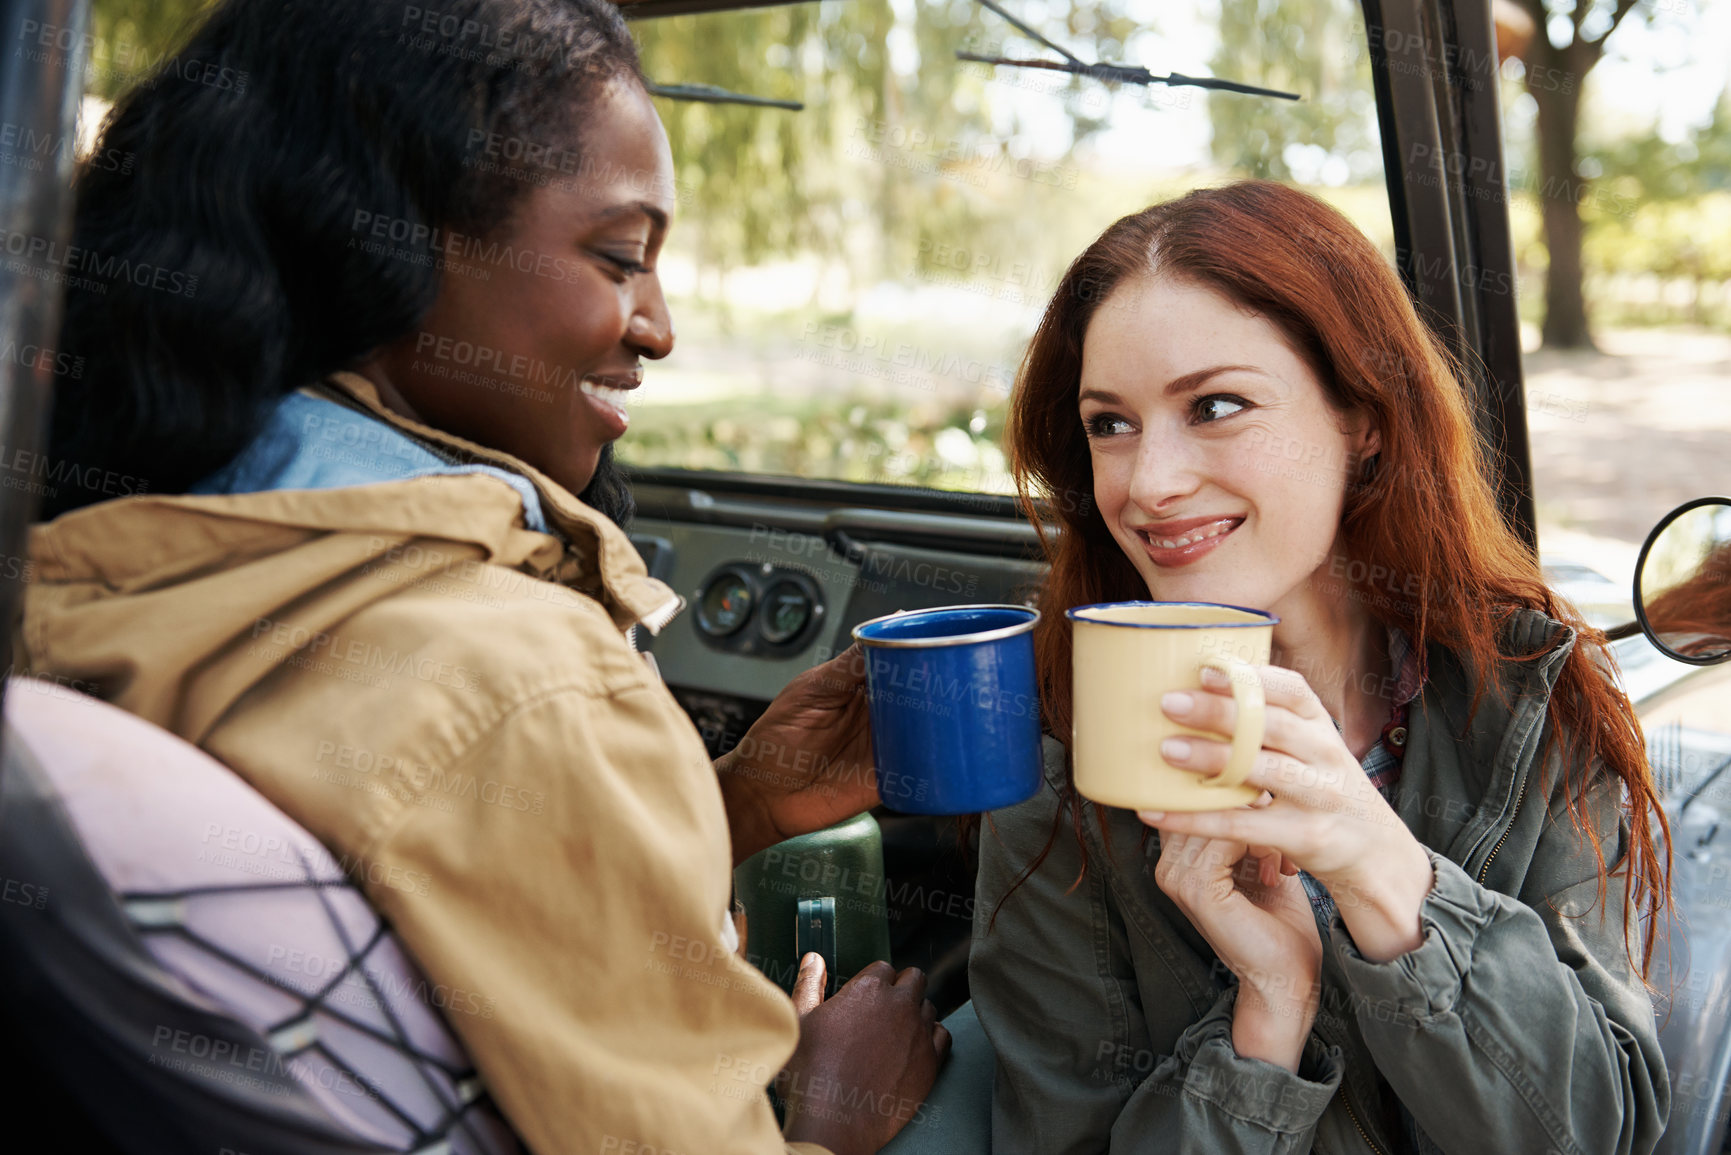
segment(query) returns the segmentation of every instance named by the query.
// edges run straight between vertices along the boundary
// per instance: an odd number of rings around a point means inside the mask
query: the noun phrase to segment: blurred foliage
[[[218,0],[93,0],[91,19],[97,46],[92,55],[86,89],[109,102],[142,77],[140,66],[146,72],[186,41],[202,16],[216,4]]]
[[[993,207],[969,189],[1026,158],[1029,149],[1009,102],[997,99],[1007,86],[1047,88],[1066,114],[1068,139],[1059,141],[1064,159],[1104,126],[1115,84],[955,61],[956,48],[996,55],[1053,59],[1053,54],[971,0],[852,0],[647,21],[636,25],[647,72],[662,82],[709,83],[753,94],[805,101],[806,111],[795,113],[660,100],[689,216],[704,222],[699,248],[703,264],[719,269],[802,252],[844,254],[855,277],[867,280],[930,253],[935,237],[953,246],[998,250],[1039,235],[1025,203]],[[1381,178],[1379,144],[1361,14],[1351,0],[1256,0],[1222,5],[1214,74],[1303,93],[1300,103],[1182,90],[1153,92],[1153,99],[1207,99],[1216,162],[1235,174],[1335,184]],[[1127,0],[1055,0],[1020,13],[1083,59],[1131,63],[1155,27],[1129,17]]]
[[[1656,201],[1642,205],[1639,213],[1597,214],[1587,239],[1588,293],[1596,308],[1614,323],[1656,325],[1683,322],[1731,329],[1731,305],[1726,288],[1731,279],[1731,188],[1692,197]]]
[[[1668,142],[1655,132],[1622,139],[1585,151],[1582,165],[1602,183],[1616,187],[1619,193],[1640,203],[1683,200],[1715,191],[1731,189],[1731,86],[1721,93],[1710,121],[1684,140]]]
[[[1219,45],[1210,63],[1212,75],[1301,94],[1297,103],[1244,96],[1215,95],[1209,101],[1213,159],[1224,166],[1256,178],[1313,183],[1321,177],[1331,184],[1381,179],[1380,146],[1362,9],[1350,0],[1239,0],[1220,4]]]
[[[1587,199],[1580,208],[1589,230],[1585,245],[1587,295],[1596,318],[1612,326],[1658,326],[1686,324],[1731,330],[1731,187],[1715,191],[1648,202],[1618,200],[1619,194]],[[1516,195],[1511,205],[1511,224],[1521,287],[1520,305],[1523,319],[1536,324],[1542,312],[1542,293],[1538,292],[1545,258],[1538,196],[1529,190]]]
[[[671,409],[645,406],[634,417],[626,454],[631,464],[813,477],[859,482],[908,484],[934,488],[1013,493],[1002,448],[1002,413],[954,404],[921,421],[903,400],[862,392],[836,397],[760,396],[747,406],[725,401]]]
[[[839,258],[860,283],[909,268],[933,248],[933,238],[968,248],[1006,241],[1005,215],[1025,206],[1007,206],[996,217],[986,198],[970,194],[1027,159],[1015,125],[993,102],[991,67],[955,61],[958,47],[994,54],[1010,43],[1043,55],[1003,21],[971,1],[852,0],[643,21],[635,25],[647,74],[659,82],[712,84],[740,92],[805,102],[801,113],[667,100],[657,102],[670,138],[685,215],[703,223],[695,251],[704,267],[723,269],[810,252]],[[1123,0],[1094,5],[1071,4],[1064,19],[1069,46],[1080,54],[1117,52],[1134,27],[1122,13]],[[1070,149],[1103,124],[1077,96],[1093,81],[1071,81],[1065,92]]]
[[[803,159],[829,151],[835,122],[825,106],[822,77],[808,78],[792,65],[795,51],[818,39],[829,39],[854,52],[867,75],[883,72],[883,29],[820,27],[823,6],[801,4],[762,10],[749,19],[731,22],[726,40],[680,34],[667,20],[634,24],[648,74],[657,82],[711,84],[754,95],[807,102],[809,112],[798,114],[752,107],[657,100],[672,148],[683,211],[701,213],[708,224],[697,241],[702,261],[711,264],[759,261],[769,254],[835,243],[839,228],[835,191],[802,181]]]
[[[1591,178],[1579,206],[1586,231],[1584,246],[1587,298],[1596,318],[1608,325],[1703,325],[1731,331],[1731,91],[1723,92],[1709,121],[1681,140],[1669,141],[1653,131],[1594,145],[1582,151],[1581,170]],[[1539,282],[1546,264],[1537,182],[1516,170],[1510,178],[1517,191],[1510,211],[1516,255],[1523,279],[1522,315],[1535,322],[1543,312]]]

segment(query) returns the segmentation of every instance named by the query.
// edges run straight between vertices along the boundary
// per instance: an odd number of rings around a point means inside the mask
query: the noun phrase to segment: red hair
[[[1724,649],[1731,641],[1731,541],[1714,549],[1687,580],[1667,590],[1645,607],[1649,627],[1657,634],[1673,636],[1667,643],[1686,655],[1708,656]]]
[[[1024,511],[1040,532],[1050,566],[1039,595],[1045,611],[1035,633],[1044,722],[1053,734],[1067,737],[1071,727],[1072,636],[1062,609],[1088,603],[1146,598],[1148,587],[1119,548],[1094,504],[1090,450],[1077,405],[1084,338],[1094,313],[1122,282],[1159,273],[1214,290],[1274,323],[1309,362],[1335,410],[1365,412],[1380,432],[1380,450],[1347,489],[1340,536],[1350,561],[1342,584],[1377,621],[1405,632],[1422,654],[1433,642],[1453,653],[1477,676],[1481,696],[1501,661],[1538,658],[1538,654],[1502,654],[1498,641],[1511,614],[1530,607],[1574,627],[1578,641],[1561,669],[1550,703],[1551,742],[1561,742],[1571,817],[1581,831],[1589,776],[1597,765],[1622,781],[1633,836],[1624,901],[1625,941],[1631,904],[1645,917],[1640,969],[1650,966],[1658,915],[1669,904],[1669,830],[1656,796],[1638,721],[1630,703],[1595,663],[1608,660],[1604,637],[1546,586],[1537,559],[1501,518],[1464,388],[1441,344],[1419,318],[1398,278],[1376,248],[1340,213],[1307,194],[1268,181],[1197,191],[1118,220],[1070,265],[1048,306],[1021,365],[1005,436]],[[1402,574],[1410,600],[1383,596],[1364,584],[1366,575]],[[1595,837],[1602,904],[1609,872]],[[1040,520],[1041,507],[1058,522],[1055,534]],[[1663,857],[1655,839],[1654,814],[1667,846]]]

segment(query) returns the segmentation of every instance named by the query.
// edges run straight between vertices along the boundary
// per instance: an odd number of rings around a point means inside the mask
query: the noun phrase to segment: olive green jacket
[[[1550,691],[1575,639],[1571,630],[1533,611],[1516,620],[1508,653],[1544,652],[1544,657],[1504,666],[1505,702],[1488,692],[1468,725],[1473,685],[1459,662],[1433,647],[1425,692],[1413,705],[1396,811],[1433,856],[1436,885],[1422,906],[1423,944],[1381,965],[1360,956],[1339,916],[1323,926],[1322,1004],[1298,1073],[1233,1052],[1230,1030],[1236,980],[1153,880],[1160,840],[1129,812],[1109,808],[1110,848],[1101,837],[1093,804],[1082,802],[1087,870],[1056,788],[1063,782],[1064,748],[1048,738],[1047,789],[1028,802],[993,815],[983,831],[970,976],[975,1007],[998,1055],[993,1112],[994,1155],[1096,1152],[1392,1153],[1414,1148],[1472,1155],[1651,1151],[1666,1125],[1670,1092],[1649,993],[1626,957],[1622,910],[1626,877],[1613,876],[1599,907],[1596,855],[1569,817],[1556,755],[1539,775]],[[1630,846],[1617,780],[1601,774],[1586,802],[1606,863],[1619,864]],[[1063,825],[1045,862],[1000,906],[1017,878],[1047,843],[1057,819]]]

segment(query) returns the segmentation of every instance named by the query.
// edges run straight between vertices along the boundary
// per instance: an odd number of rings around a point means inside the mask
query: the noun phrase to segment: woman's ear
[[[1372,416],[1363,410],[1354,410],[1347,414],[1343,426],[1343,432],[1348,436],[1348,448],[1351,459],[1360,462],[1366,461],[1380,452],[1381,447],[1380,428]]]

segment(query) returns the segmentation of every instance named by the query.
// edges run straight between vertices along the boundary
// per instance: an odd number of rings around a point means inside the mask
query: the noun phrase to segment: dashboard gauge
[[[784,644],[794,639],[805,629],[812,619],[815,607],[812,597],[800,584],[784,578],[770,586],[764,596],[764,615],[760,629],[765,640],[774,645]]]
[[[711,649],[752,657],[785,657],[813,644],[825,613],[822,591],[816,581],[804,573],[766,563],[755,564],[740,561],[724,563],[712,570],[693,593],[695,634]]]
[[[750,617],[755,602],[751,585],[738,573],[725,571],[715,576],[700,595],[697,618],[700,629],[714,638],[726,637],[738,632]]]

